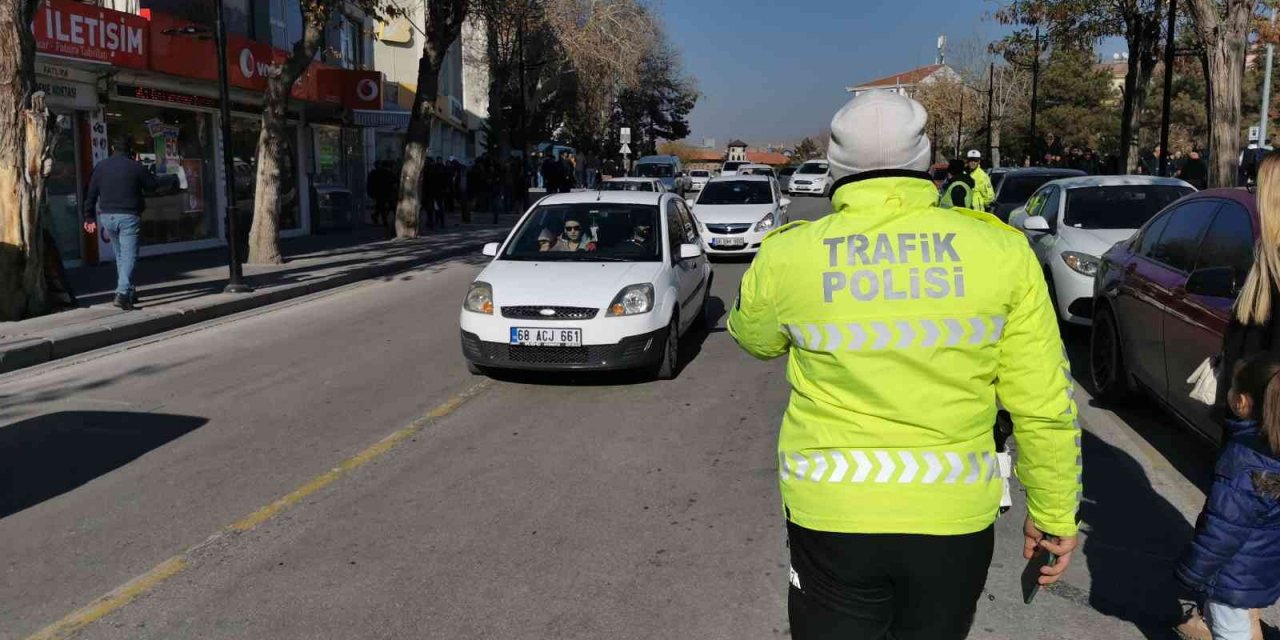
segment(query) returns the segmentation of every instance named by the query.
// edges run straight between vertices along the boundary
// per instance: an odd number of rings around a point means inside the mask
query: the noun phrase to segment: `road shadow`
[[[1175,467],[1180,474],[1206,493],[1212,481],[1212,472],[1218,451],[1218,447],[1164,408],[1154,399],[1140,392],[1124,403],[1103,403],[1097,399],[1097,392],[1090,375],[1090,329],[1083,327],[1068,326],[1063,328],[1063,340],[1070,362],[1074,381],[1092,395],[1091,406],[1111,411]]]
[[[1126,452],[1085,431],[1082,439],[1084,496],[1080,516],[1087,530],[1083,550],[1091,579],[1087,605],[1100,613],[1132,623],[1149,640],[1164,640],[1176,638],[1172,630],[1182,613],[1179,599],[1187,595],[1173,575],[1174,566],[1193,535],[1193,528],[1179,511],[1152,486],[1143,467]],[[1058,595],[1073,599],[1072,590],[1055,590]]]
[[[6,517],[65,493],[127,464],[137,458],[206,424],[208,419],[198,417],[140,412],[62,411],[29,418],[0,428],[0,491],[0,518]]]

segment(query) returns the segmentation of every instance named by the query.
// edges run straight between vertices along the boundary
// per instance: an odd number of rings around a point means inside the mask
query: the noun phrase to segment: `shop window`
[[[255,209],[258,160],[257,156],[260,131],[260,119],[233,117],[231,121],[232,153],[234,163],[237,204],[242,214],[249,216]],[[293,136],[294,129],[290,126],[285,141],[285,151],[279,180],[280,192],[279,229],[286,230],[300,228],[298,181],[295,169],[296,157]]]
[[[45,180],[46,194],[43,202],[45,219],[53,236],[61,258],[64,262],[81,259],[81,214],[79,206],[76,150],[74,130],[74,118],[69,115],[58,114],[57,123],[60,130],[59,139],[54,149],[52,172]]]
[[[150,245],[210,239],[217,235],[214,221],[215,195],[214,150],[216,139],[213,133],[212,117],[207,114],[172,108],[130,103],[113,103],[106,108],[107,131],[110,136],[127,135],[132,144],[134,157],[155,174],[159,185],[156,191],[146,195],[146,210],[142,216],[142,243]]]

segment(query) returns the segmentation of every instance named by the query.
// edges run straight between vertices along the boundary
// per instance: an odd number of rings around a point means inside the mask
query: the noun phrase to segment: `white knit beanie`
[[[931,144],[926,132],[927,113],[920,103],[892,91],[877,90],[864,93],[856,97],[839,110],[832,119],[828,156],[831,176],[836,180],[852,175],[869,171],[894,169],[925,172],[930,168]]]

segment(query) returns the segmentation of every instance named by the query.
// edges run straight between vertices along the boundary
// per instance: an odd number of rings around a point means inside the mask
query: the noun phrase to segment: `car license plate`
[[[521,346],[581,347],[582,343],[581,329],[520,328],[512,327],[510,331],[510,344]]]
[[[717,247],[739,247],[745,245],[745,239],[740,237],[734,237],[732,238],[712,238],[711,241],[712,246]]]

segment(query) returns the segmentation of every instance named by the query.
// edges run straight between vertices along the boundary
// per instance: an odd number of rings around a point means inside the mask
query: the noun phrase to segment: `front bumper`
[[[788,186],[789,193],[793,195],[824,195],[826,192],[826,182],[812,182],[809,184],[798,184],[793,179]]]
[[[764,238],[768,232],[757,232],[751,231],[733,234],[717,234],[705,228],[702,232],[704,251],[709,255],[740,255],[757,253]],[[745,244],[735,247],[719,247],[713,246],[712,241],[716,238],[742,238]]]
[[[465,330],[461,330],[461,344],[464,357],[469,361],[479,366],[506,369],[567,371],[584,370],[621,370],[641,368],[656,363],[662,356],[668,329],[664,328],[648,333],[624,338],[614,345],[585,345],[581,347],[539,347],[517,346],[501,342],[489,342],[481,340],[479,336]]]
[[[1052,267],[1057,307],[1060,311],[1061,320],[1072,325],[1088,326],[1092,324],[1093,291],[1094,279],[1078,273],[1063,264]],[[1060,258],[1055,254],[1054,258],[1061,262]]]

